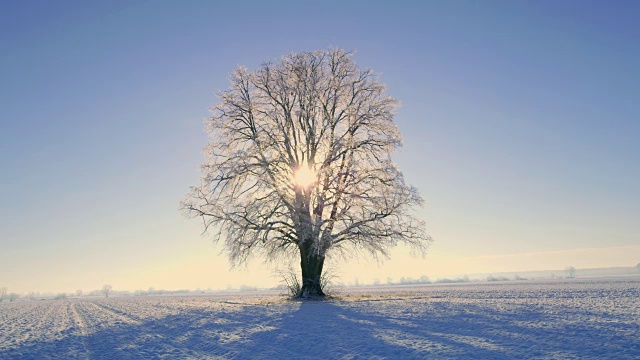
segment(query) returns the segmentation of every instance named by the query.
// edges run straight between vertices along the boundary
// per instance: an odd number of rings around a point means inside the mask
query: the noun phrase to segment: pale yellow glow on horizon
[[[24,294],[31,291],[70,294],[81,288],[85,293],[101,288],[105,284],[111,284],[115,290],[145,290],[149,288],[172,290],[185,289],[225,289],[230,286],[237,288],[243,284],[260,287],[271,287],[279,284],[280,280],[276,268],[285,269],[290,266],[299,272],[299,259],[295,256],[278,263],[267,265],[262,257],[256,256],[247,265],[232,269],[222,243],[212,244],[210,237],[202,235],[200,224],[179,217],[177,223],[172,227],[141,232],[133,221],[128,227],[122,226],[110,232],[96,235],[86,247],[77,246],[55,251],[50,248],[37,249],[37,256],[4,269],[0,276],[0,287],[7,287],[9,291]],[[403,277],[419,278],[422,274],[434,280],[440,278],[454,278],[464,275],[521,271],[560,270],[572,265],[577,269],[620,266],[627,267],[635,266],[640,260],[640,245],[634,245],[593,248],[569,248],[537,252],[538,246],[522,247],[524,251],[499,251],[488,247],[482,251],[470,251],[456,247],[455,236],[433,231],[439,235],[425,258],[411,256],[411,248],[401,245],[391,250],[390,258],[380,263],[366,254],[345,260],[338,257],[331,257],[324,266],[338,276],[334,282],[349,284],[358,279],[359,284],[372,283],[376,278],[385,283],[388,277],[397,282]],[[131,239],[115,244],[108,242],[111,237]],[[148,247],[149,242],[141,241],[148,238],[154,239],[154,246]],[[110,261],[104,261],[105,253]]]
[[[238,287],[243,284],[260,287],[270,287],[279,284],[280,280],[275,267],[283,269],[289,266],[298,271],[296,259],[279,264],[266,265],[258,257],[245,266],[232,270],[226,255],[220,253],[221,245],[212,246],[209,241],[194,241],[191,246],[169,248],[166,252],[140,259],[138,266],[112,269],[100,268],[89,272],[65,272],[63,268],[51,268],[47,273],[36,271],[33,264],[25,264],[11,270],[27,274],[31,282],[5,281],[1,283],[12,291],[25,294],[30,291],[57,293],[61,292],[72,293],[78,288],[87,292],[98,289],[105,283],[111,284],[115,290],[158,289],[174,290],[181,289],[224,289],[229,286]],[[337,277],[334,282],[348,284],[358,280],[360,284],[370,283],[377,279],[384,283],[390,277],[397,283],[402,276],[416,279],[425,274],[433,280],[440,278],[453,278],[472,274],[548,270],[561,270],[568,266],[573,266],[578,269],[602,267],[635,266],[640,258],[640,246],[570,249],[554,251],[461,256],[435,245],[426,258],[412,257],[407,247],[399,246],[391,251],[391,258],[381,263],[365,256],[344,260],[332,257],[325,267]]]

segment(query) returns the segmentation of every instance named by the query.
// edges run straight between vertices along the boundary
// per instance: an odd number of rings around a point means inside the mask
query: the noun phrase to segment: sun
[[[310,186],[316,182],[316,172],[308,166],[303,165],[295,171],[294,176],[294,180],[295,184],[301,187],[306,188]]]

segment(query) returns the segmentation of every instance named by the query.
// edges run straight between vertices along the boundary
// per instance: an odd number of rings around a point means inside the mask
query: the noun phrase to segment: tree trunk
[[[308,246],[304,246],[300,248],[302,279],[302,286],[296,297],[308,298],[309,297],[324,297],[325,295],[322,288],[321,278],[324,261],[324,257],[310,250]]]

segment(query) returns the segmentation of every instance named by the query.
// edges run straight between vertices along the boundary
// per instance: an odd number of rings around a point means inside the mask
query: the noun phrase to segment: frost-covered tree
[[[302,286],[298,296],[324,296],[320,280],[327,255],[350,255],[360,250],[377,257],[386,257],[390,248],[402,241],[423,254],[431,240],[425,233],[423,222],[412,215],[411,210],[423,202],[416,188],[406,184],[402,174],[391,159],[391,155],[401,144],[401,135],[393,120],[398,101],[386,94],[384,86],[372,70],[358,68],[351,53],[338,49],[324,51],[293,53],[274,63],[265,63],[255,72],[239,66],[230,77],[230,89],[218,94],[219,100],[205,126],[211,140],[204,150],[206,159],[200,184],[194,187],[181,205],[188,215],[202,218],[205,230],[213,229],[214,241],[222,240],[232,264],[243,264],[251,255],[260,254],[273,261],[292,256],[300,258]]]
[[[6,287],[2,287],[1,289],[0,287],[0,301],[1,303],[3,299],[7,293],[7,289]]]
[[[566,268],[565,267],[565,272],[568,278],[574,278],[576,273],[576,271],[575,267],[571,266],[570,266]]]
[[[640,273],[640,264],[639,262],[636,266],[637,272]]]
[[[108,297],[110,293],[111,294],[113,289],[112,285],[108,284],[106,284],[102,287],[101,292],[106,296],[104,297]]]

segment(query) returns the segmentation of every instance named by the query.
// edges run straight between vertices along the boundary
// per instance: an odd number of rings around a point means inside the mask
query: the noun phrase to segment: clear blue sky
[[[201,123],[216,100],[214,92],[227,88],[227,76],[238,64],[252,68],[289,52],[339,47],[356,51],[356,62],[380,72],[390,94],[403,102],[396,118],[406,144],[396,158],[410,183],[419,188],[428,205],[421,212],[435,241],[429,256],[402,269],[403,251],[377,271],[377,275],[475,273],[564,267],[631,266],[640,261],[640,27],[640,1],[559,1],[322,2],[104,1],[4,1],[0,5],[0,285],[18,292],[90,290],[110,281],[116,289],[216,287],[255,280],[260,267],[228,273],[228,263],[201,233],[200,223],[181,217],[177,202],[198,179],[205,137]],[[344,267],[347,278],[367,279],[362,261]]]

